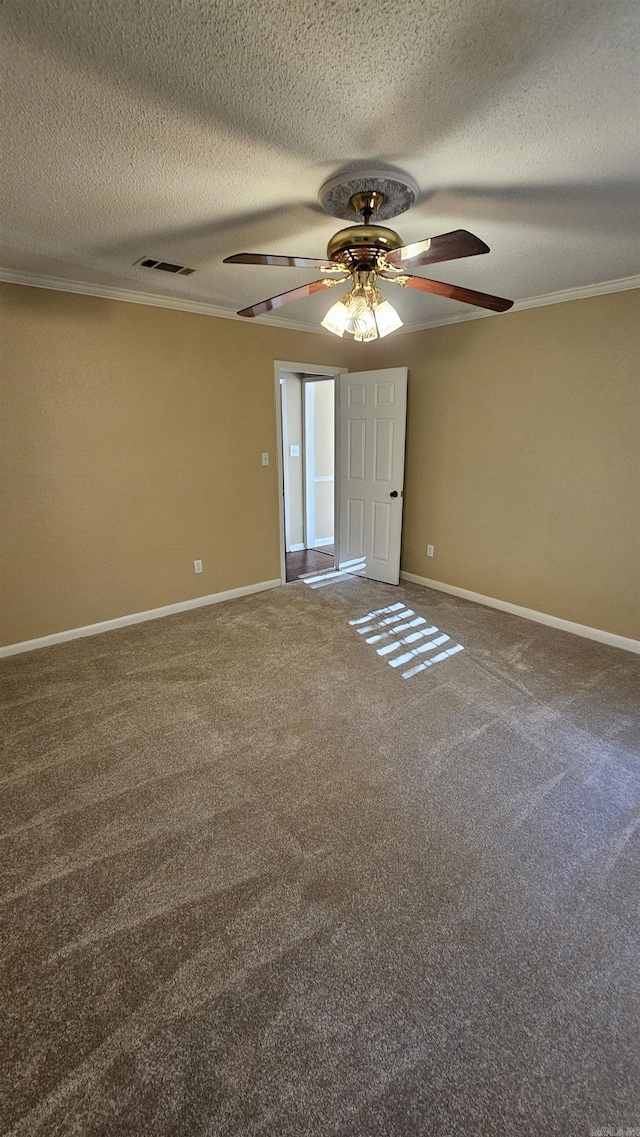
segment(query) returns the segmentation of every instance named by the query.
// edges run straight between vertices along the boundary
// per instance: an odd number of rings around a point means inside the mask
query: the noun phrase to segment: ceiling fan
[[[370,221],[386,219],[406,210],[416,200],[418,189],[411,179],[394,172],[393,178],[387,172],[358,178],[339,176],[326,183],[319,195],[323,208],[333,215],[362,219],[361,223],[340,230],[329,241],[326,259],[266,254],[240,253],[225,258],[223,263],[319,268],[324,275],[319,279],[240,310],[237,315],[245,317],[261,316],[285,304],[350,281],[353,287],[328,311],[321,324],[339,337],[349,332],[358,341],[368,341],[383,337],[402,326],[402,321],[394,308],[383,296],[378,286],[378,279],[499,312],[510,310],[514,301],[407,273],[405,269],[489,252],[489,246],[467,230],[461,229],[406,245],[395,231]]]

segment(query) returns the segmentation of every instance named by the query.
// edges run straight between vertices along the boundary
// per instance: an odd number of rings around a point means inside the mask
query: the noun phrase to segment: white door
[[[403,493],[406,408],[407,367],[343,374],[340,379],[339,440],[339,569],[397,585],[399,578]]]

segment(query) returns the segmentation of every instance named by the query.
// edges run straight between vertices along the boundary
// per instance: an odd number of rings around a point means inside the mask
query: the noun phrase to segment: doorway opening
[[[335,472],[335,382],[333,377],[307,376],[300,373],[283,372],[281,376],[283,452],[285,474],[284,487],[285,559],[287,582],[293,581],[306,574],[334,568]]]
[[[281,583],[302,577],[309,584],[320,571],[324,587],[345,577],[359,576],[393,585],[399,584],[402,525],[406,405],[408,368],[400,367],[359,372],[276,361],[275,380],[281,557]],[[333,453],[327,442],[327,424],[333,424]],[[288,381],[296,395],[288,415]],[[329,378],[334,396],[322,391]],[[333,497],[333,522],[328,505]],[[297,523],[294,498],[298,497]],[[305,554],[295,560],[290,554]]]
[[[283,584],[308,575],[333,569],[335,560],[336,506],[336,379],[345,369],[279,362],[276,366],[279,438],[278,454],[281,473],[282,506],[281,515],[281,567]]]

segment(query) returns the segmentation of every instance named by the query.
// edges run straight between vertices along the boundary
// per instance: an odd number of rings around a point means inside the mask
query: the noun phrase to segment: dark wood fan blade
[[[419,277],[411,276],[401,282],[402,286],[446,297],[472,305],[478,306],[498,312],[506,311],[513,306],[514,301],[438,281]]]
[[[387,261],[394,266],[414,265],[416,266],[461,258],[490,252],[489,247],[475,235],[465,230],[460,229],[405,246],[386,254]]]
[[[262,315],[292,301],[304,298],[316,292],[329,288],[336,283],[334,279],[321,279],[268,299],[237,312],[238,316],[253,317]],[[349,279],[345,276],[345,282]]]
[[[224,258],[223,263],[228,264],[260,264],[276,266],[301,267],[319,267],[338,271],[341,267],[334,264],[326,259],[305,258],[266,254],[240,253]]]

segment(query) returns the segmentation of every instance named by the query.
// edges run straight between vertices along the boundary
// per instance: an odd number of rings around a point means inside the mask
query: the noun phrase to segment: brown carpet
[[[639,931],[640,661],[629,654],[416,587],[396,589],[348,578],[315,589],[301,582],[277,590],[5,660],[0,669],[3,691],[2,867],[3,965],[0,1109],[3,1133],[50,1135],[373,1137],[551,1135],[586,1137],[595,1127],[640,1127]],[[414,612],[374,631],[389,614],[361,618],[402,601]],[[428,641],[442,641],[395,668],[389,660]],[[417,630],[426,634],[382,656],[378,649]],[[413,661],[440,660],[405,679]]]

